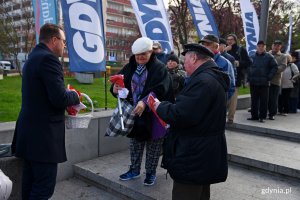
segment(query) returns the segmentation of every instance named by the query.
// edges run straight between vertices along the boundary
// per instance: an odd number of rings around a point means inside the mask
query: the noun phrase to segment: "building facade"
[[[131,55],[131,45],[134,41],[134,40],[140,36],[140,34],[136,18],[131,5],[130,0],[107,0],[106,15],[106,45],[107,57],[108,65],[114,66],[115,65],[122,65],[126,63]]]
[[[6,47],[0,48],[1,52],[0,53],[6,57],[1,59],[14,60],[10,54],[5,51],[5,48],[8,49],[15,54],[17,53],[19,59],[23,59],[24,55],[31,50],[35,43],[34,18],[32,5],[30,0],[0,0],[0,9],[1,31],[1,45],[4,45]]]
[[[103,10],[105,22],[106,46],[106,55],[107,65],[114,67],[119,67],[127,63],[131,53],[131,45],[136,38],[140,35],[136,19],[131,5],[130,0],[103,0]],[[1,4],[1,8],[3,8],[7,15],[1,15],[3,16],[1,20],[13,20],[14,28],[17,32],[18,38],[17,44],[12,44],[17,47],[19,52],[22,54],[28,53],[35,44],[34,16],[32,4],[32,0],[0,0]],[[61,21],[62,14],[60,9],[58,9],[58,19],[60,23]],[[57,0],[59,5],[61,0]]]

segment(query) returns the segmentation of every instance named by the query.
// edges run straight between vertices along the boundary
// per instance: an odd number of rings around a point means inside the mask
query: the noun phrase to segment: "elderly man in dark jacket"
[[[248,120],[259,120],[260,122],[264,122],[264,120],[267,116],[268,102],[269,88],[270,82],[275,75],[278,69],[277,63],[274,57],[270,54],[266,52],[265,48],[265,44],[262,40],[257,43],[257,50],[255,54],[250,57],[253,59],[253,63],[249,69],[248,78],[250,83],[251,101],[251,118],[248,118]]]
[[[164,121],[170,125],[169,132],[165,142],[163,160],[162,165],[167,169],[174,181],[172,196],[173,200],[181,199],[197,200],[205,200],[210,198],[210,184],[226,181],[228,171],[227,158],[227,149],[225,136],[226,106],[226,93],[229,87],[230,81],[227,74],[218,70],[217,64],[212,59],[215,54],[205,47],[199,44],[187,44],[183,53],[185,60],[184,64],[187,74],[190,78],[189,81],[177,97],[175,103],[157,101],[155,105],[157,113]]]

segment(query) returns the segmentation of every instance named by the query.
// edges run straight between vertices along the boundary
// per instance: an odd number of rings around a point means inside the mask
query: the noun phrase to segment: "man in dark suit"
[[[33,50],[23,68],[22,87],[22,105],[16,125],[12,146],[12,150],[15,156],[23,159],[22,196],[22,200],[44,199],[48,199],[52,196],[55,187],[57,171],[57,164],[66,161],[65,140],[65,130],[64,113],[67,106],[80,104],[79,95],[74,91],[65,90],[63,74],[63,69],[58,57],[63,55],[65,44],[65,35],[61,27],[53,24],[44,24],[40,30],[39,43]]]

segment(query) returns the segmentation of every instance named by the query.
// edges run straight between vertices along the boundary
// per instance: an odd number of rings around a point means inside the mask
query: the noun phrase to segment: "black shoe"
[[[264,119],[259,119],[259,122],[264,123],[265,122]]]
[[[252,118],[247,118],[247,120],[258,120],[258,118],[256,118],[250,117]]]
[[[269,116],[269,120],[275,120],[275,117],[273,116]]]

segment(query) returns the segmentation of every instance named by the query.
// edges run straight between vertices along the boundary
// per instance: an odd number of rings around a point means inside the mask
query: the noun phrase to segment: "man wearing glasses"
[[[228,118],[227,123],[232,124],[233,122],[237,104],[238,92],[239,87],[243,84],[244,86],[245,82],[245,77],[247,69],[252,63],[252,61],[249,56],[247,51],[245,48],[238,44],[238,40],[236,35],[234,34],[229,34],[226,38],[227,46],[225,49],[226,52],[235,58],[235,65],[237,72],[236,84],[234,85],[236,86],[235,91],[232,97],[229,102],[228,111]]]
[[[74,91],[65,90],[63,74],[63,69],[58,57],[63,56],[63,52],[65,47],[65,35],[61,27],[53,24],[46,24],[41,27],[40,31],[39,42],[33,50],[23,68],[22,87],[22,105],[16,125],[15,132],[12,144],[12,152],[18,157],[23,159],[22,196],[22,200],[33,199],[49,199],[54,192],[57,172],[57,164],[66,161],[65,140],[65,131],[64,114],[66,106],[76,105],[80,103],[78,94]]]

